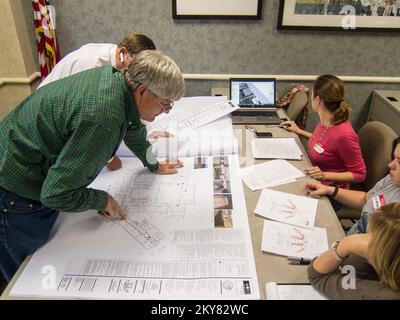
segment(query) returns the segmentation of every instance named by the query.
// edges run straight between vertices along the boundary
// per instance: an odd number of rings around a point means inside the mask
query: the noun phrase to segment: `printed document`
[[[280,255],[311,259],[319,255],[328,249],[327,236],[326,229],[316,227],[312,230],[269,220],[265,220],[264,223],[262,243],[262,251],[273,253]]]
[[[288,183],[300,177],[305,176],[305,174],[296,168],[287,161],[285,160],[274,160],[241,169],[241,173],[243,180],[246,184],[252,191],[259,190],[265,188],[279,185]]]
[[[225,101],[221,101],[221,97],[218,97],[220,102],[209,102],[209,99],[203,99],[183,98],[179,101],[181,105],[176,112],[171,112],[163,117],[159,118],[148,124],[148,127],[152,129],[163,130],[174,130],[193,129],[204,125],[231,113],[239,108],[230,101],[228,101],[225,96]],[[182,107],[183,103],[186,106]]]
[[[318,205],[318,200],[312,198],[291,194],[289,193],[276,191],[268,189],[264,189],[261,194],[254,212],[264,217],[281,222],[303,227],[308,228],[313,228],[314,226],[316,213]]]
[[[251,143],[253,150],[253,157],[256,159],[284,159],[301,160],[302,153],[294,138],[255,138]]]
[[[188,156],[205,155],[233,154],[238,152],[238,144],[233,132],[232,119],[228,116],[224,116],[196,129],[186,129],[178,131],[167,131],[173,136],[169,138],[149,138],[149,142],[153,144],[153,152],[156,156],[161,157],[174,156],[175,153],[180,157]],[[135,156],[123,141],[115,154],[120,157],[133,157]]]
[[[123,168],[117,171],[101,173],[89,187],[106,191],[114,197],[128,216],[127,220],[107,220],[94,211],[78,213],[61,213],[49,241],[34,254],[11,290],[11,296],[29,296],[102,299],[260,299],[246,207],[241,180],[235,173],[240,168],[238,155],[187,158],[183,159],[184,165],[176,175],[157,175],[152,173],[135,157],[122,158]]]
[[[266,288],[266,299],[269,300],[327,300],[327,298],[314,289],[310,284],[278,284],[275,282],[266,283],[265,290]]]

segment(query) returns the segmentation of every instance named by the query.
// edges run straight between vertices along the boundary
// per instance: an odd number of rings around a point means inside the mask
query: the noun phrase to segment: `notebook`
[[[230,98],[234,104],[238,105],[239,109],[232,113],[232,120],[233,124],[278,124],[282,121],[277,113],[276,106],[276,80],[273,78],[259,78],[255,79],[235,78],[230,78]]]

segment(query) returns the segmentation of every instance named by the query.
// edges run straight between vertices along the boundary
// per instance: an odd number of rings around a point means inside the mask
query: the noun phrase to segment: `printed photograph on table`
[[[214,180],[214,193],[217,194],[227,194],[231,193],[230,181],[229,180],[225,180],[221,179],[219,180]]]
[[[218,157],[213,157],[213,166],[216,167],[223,166],[228,167],[229,165],[228,161],[228,157],[226,156],[216,156]]]
[[[333,30],[356,31],[398,31],[400,28],[400,1],[396,0],[280,0],[280,4],[278,22],[278,29],[318,30]]]
[[[233,228],[232,215],[232,211],[230,210],[214,210],[214,224],[215,228]]]
[[[225,180],[229,180],[230,176],[229,175],[229,167],[221,166],[217,166],[219,167],[214,167],[214,179],[217,180],[223,179]]]
[[[233,209],[232,195],[230,194],[214,194],[214,209]]]
[[[206,168],[208,167],[207,162],[207,158],[205,157],[195,157],[194,160],[194,169],[199,169]]]

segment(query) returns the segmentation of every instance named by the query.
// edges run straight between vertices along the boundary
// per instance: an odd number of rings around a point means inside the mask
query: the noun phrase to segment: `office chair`
[[[360,190],[366,192],[373,188],[375,184],[385,176],[388,172],[388,164],[392,158],[392,144],[397,135],[390,127],[383,123],[378,121],[373,121],[365,123],[358,133],[361,150],[366,166],[366,177],[363,183],[356,184],[352,184],[351,189]],[[360,217],[361,212],[347,207],[344,207],[336,213],[339,219],[347,219],[354,220]]]
[[[304,107],[308,102],[308,97],[307,93],[303,92],[296,92],[289,104],[285,109],[289,119],[296,122]],[[296,84],[293,84],[286,86],[282,92],[281,91],[280,97],[278,101],[284,96],[293,88],[297,85]]]
[[[304,92],[297,92],[294,96],[287,109],[287,114],[290,120],[296,121],[300,113],[303,109],[304,105],[308,102],[308,98],[306,93]]]

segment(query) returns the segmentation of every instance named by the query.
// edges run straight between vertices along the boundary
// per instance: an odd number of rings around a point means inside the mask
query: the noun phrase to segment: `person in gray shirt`
[[[313,261],[308,268],[308,277],[311,284],[314,288],[329,299],[376,299],[389,300],[400,299],[400,203],[396,202],[383,206],[371,215],[369,223],[371,232],[347,236],[340,241],[335,241],[331,249],[322,254]]]
[[[393,141],[393,160],[388,164],[389,174],[382,179],[368,192],[357,191],[338,188],[334,186],[327,186],[317,182],[310,182],[305,185],[308,194],[312,196],[329,195],[341,203],[354,209],[361,210],[361,215],[359,221],[353,225],[347,234],[365,233],[368,232],[368,219],[372,212],[386,204],[393,202],[400,202],[400,136]]]

